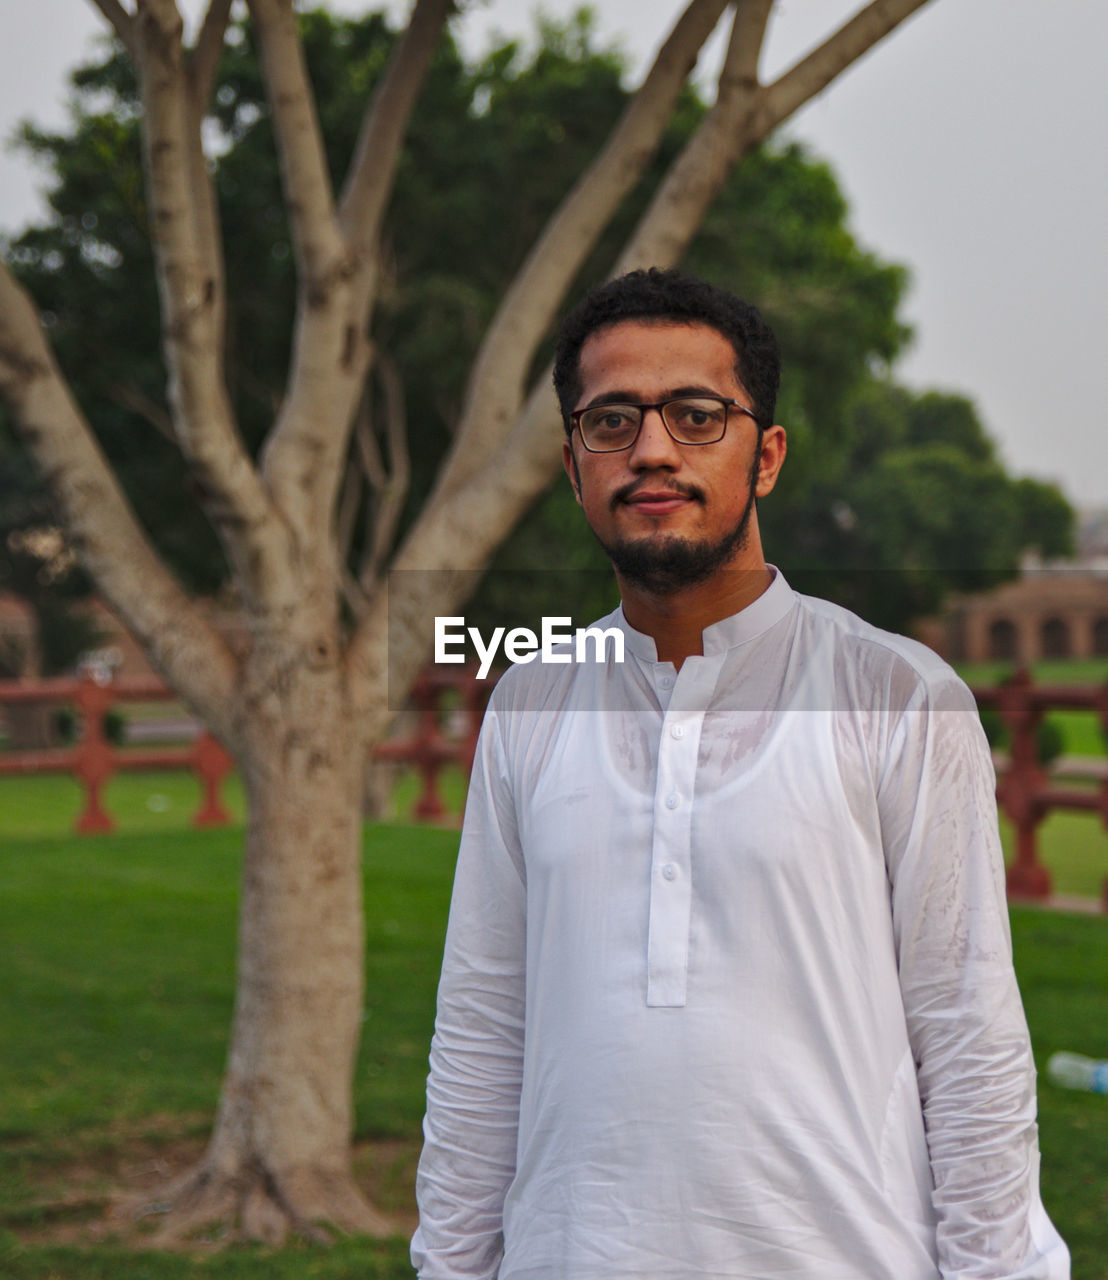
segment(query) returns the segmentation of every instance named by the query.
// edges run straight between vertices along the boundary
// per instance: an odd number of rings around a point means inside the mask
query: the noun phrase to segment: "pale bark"
[[[336,279],[348,270],[344,241],[338,225],[333,194],[321,132],[297,30],[292,0],[250,0],[250,8],[256,29],[292,235],[299,278],[310,299],[325,299]]]
[[[435,614],[457,611],[498,543],[552,476],[561,429],[546,379],[525,397],[527,372],[580,265],[650,159],[700,49],[727,5],[726,0],[690,0],[604,150],[557,211],[497,313],[472,372],[456,441],[431,501],[395,556],[387,590],[382,582],[409,468],[399,378],[381,358],[388,464],[365,437],[355,441],[378,497],[359,584],[335,535],[353,520],[359,491],[352,487],[338,521],[335,507],[371,354],[366,334],[379,268],[381,222],[395,176],[401,139],[451,0],[420,0],[369,109],[340,208],[336,207],[291,0],[248,0],[262,56],[300,280],[292,369],[259,471],[242,447],[224,382],[225,287],[216,204],[201,145],[201,126],[230,9],[229,0],[211,0],[194,49],[185,53],[179,12],[172,0],[137,0],[134,17],[116,0],[93,0],[136,59],[143,103],[147,184],[165,334],[173,430],[231,560],[251,634],[244,653],[236,654],[153,554],[61,378],[28,298],[0,267],[0,390],[57,497],[82,559],[167,677],[237,755],[251,803],[241,911],[237,997],[226,1076],[212,1142],[203,1163],[176,1189],[166,1227],[169,1236],[232,1218],[239,1234],[278,1240],[289,1227],[384,1230],[350,1180],[351,1084],[362,1002],[360,812],[365,758],[426,658]],[[736,158],[926,0],[877,0],[768,89],[757,85],[757,62],[771,0],[748,0],[738,6],[717,99],[634,236],[626,261],[676,262]],[[353,638],[343,635],[339,602],[345,589],[361,618]],[[161,421],[155,406],[134,402],[151,423]]]
[[[385,353],[379,353],[378,366],[384,398],[385,434],[388,447],[388,465],[386,469],[381,460],[379,451],[371,458],[368,442],[363,437],[358,441],[363,463],[368,478],[373,467],[376,475],[374,486],[376,494],[375,508],[372,512],[366,540],[366,551],[359,570],[358,581],[363,592],[370,593],[390,552],[408,490],[411,470],[407,436],[407,416],[403,382],[395,363]]]
[[[233,0],[210,0],[202,23],[189,57],[189,74],[195,102],[204,105],[210,98],[219,59],[223,47],[224,39],[232,8]]]
[[[177,439],[193,471],[204,505],[222,538],[245,594],[256,600],[270,600],[287,590],[288,537],[236,431],[222,373],[222,274],[214,247],[217,234],[201,148],[198,121],[193,118],[183,62],[182,23],[175,5],[167,0],[144,0],[135,17],[139,79],[144,111],[144,154],[167,359],[170,372],[170,402]]]
[[[381,227],[395,178],[403,136],[446,20],[456,7],[455,0],[417,0],[409,23],[399,41],[366,114],[352,164],[340,201],[339,222],[356,259],[355,314],[365,314],[375,294]]]
[[[212,344],[217,375],[221,384],[225,381],[226,323],[226,283],[218,205],[214,184],[202,147],[202,125],[211,98],[218,61],[230,15],[232,0],[211,0],[195,44],[188,56],[186,72],[187,117],[185,123],[193,142],[188,148],[190,184],[195,202],[195,223],[198,253],[212,282]]]
[[[134,21],[132,15],[125,10],[118,0],[92,0],[93,4],[97,7],[113,28],[121,42],[133,58],[135,54],[134,29]]]
[[[802,59],[768,88],[758,119],[758,127],[765,135],[825,88],[838,76],[931,0],[875,0],[849,20],[813,52]]]
[[[350,421],[360,398],[370,353],[363,324],[352,314],[353,259],[338,223],[333,190],[291,0],[249,0],[262,60],[298,272],[299,290],[290,377],[286,398],[264,451],[263,476],[296,535],[301,555],[311,557],[337,588],[340,580],[339,566],[325,546],[340,479]]]
[[[217,1220],[230,1218],[243,1236],[279,1241],[290,1227],[309,1233],[328,1228],[385,1234],[391,1225],[362,1198],[351,1177],[352,1081],[362,1012],[364,964],[360,854],[361,803],[364,780],[361,726],[355,723],[335,641],[326,655],[312,649],[318,636],[310,599],[288,632],[259,642],[245,667],[239,706],[245,744],[239,755],[249,806],[240,916],[236,998],[229,1055],[214,1132],[205,1159],[171,1194],[165,1236],[179,1237]]]
[[[503,298],[479,351],[467,386],[464,407],[452,450],[431,503],[464,485],[486,462],[514,423],[535,349],[547,333],[561,301],[592,246],[648,164],[700,50],[726,7],[726,0],[691,0],[662,46],[653,65],[602,150],[553,215]]]
[[[340,488],[350,432],[372,354],[367,336],[368,315],[377,287],[381,222],[393,187],[403,136],[445,19],[453,7],[453,0],[419,0],[368,108],[339,213],[335,207],[308,80],[287,0],[251,0],[267,73],[266,78],[301,271],[301,287],[288,398],[265,452],[265,476],[303,539],[328,526]]]
[[[739,158],[754,145],[754,130],[744,124],[758,93],[757,65],[773,0],[753,0],[737,10],[718,86],[716,101],[676,159],[620,257],[614,272],[618,275],[641,267],[674,265],[712,202]]]
[[[236,663],[225,641],[172,577],[152,549],[66,385],[46,342],[32,301],[0,263],[0,393],[12,408],[15,426],[44,473],[61,508],[73,544],[110,602],[120,612],[161,671],[218,735],[229,737],[227,701],[237,677]]]
[[[492,413],[482,414],[483,432],[460,436],[432,498],[395,557],[387,598],[378,598],[363,619],[351,648],[351,662],[367,682],[387,663],[394,688],[411,665],[407,655],[428,651],[435,617],[456,607],[471,587],[473,572],[482,569],[499,543],[558,471],[562,423],[550,387],[549,367],[525,399],[517,384],[518,370],[528,368],[539,339],[529,345],[521,337],[514,353],[503,351],[507,372],[499,370],[488,355],[491,333],[475,364],[467,394],[470,404],[493,405]],[[737,10],[715,104],[677,158],[620,257],[616,274],[640,265],[670,266],[680,260],[720,186],[739,159],[767,136],[772,129],[928,0],[875,0],[767,89],[758,86],[756,72],[771,0],[753,0]],[[459,461],[463,446],[472,445],[476,466]],[[488,465],[488,454],[495,452],[495,465]]]

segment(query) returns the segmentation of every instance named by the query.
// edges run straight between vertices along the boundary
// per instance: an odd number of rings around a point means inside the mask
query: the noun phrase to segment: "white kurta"
[[[989,756],[971,696],[952,671],[925,647],[874,629],[838,607],[793,593],[780,574],[756,603],[704,632],[704,653],[675,668],[657,660],[653,641],[611,615],[628,639],[625,663],[535,664],[511,670],[494,690],[473,771],[443,965],[418,1186],[421,1219],[412,1259],[426,1280],[690,1280],[694,1277],[808,1280],[931,1280],[941,1277],[1065,1280],[1069,1256],[1039,1202],[1034,1067],[1013,971]]]

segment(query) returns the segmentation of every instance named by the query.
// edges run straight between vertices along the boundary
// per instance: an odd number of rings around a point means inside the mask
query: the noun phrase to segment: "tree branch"
[[[362,474],[352,458],[347,466],[337,507],[335,523],[336,533],[335,537],[338,559],[344,565],[349,564],[362,490]],[[360,427],[360,421],[355,427],[355,439]]]
[[[248,0],[256,31],[279,160],[283,186],[299,273],[310,299],[321,299],[329,293],[337,275],[348,273],[345,248],[336,217],[332,185],[319,124],[291,0]]]
[[[739,157],[751,147],[748,131],[741,127],[744,117],[750,113],[758,94],[757,67],[773,0],[753,0],[738,7],[732,26],[728,48],[719,79],[716,101],[674,162],[620,256],[614,272],[617,276],[637,267],[674,265]]]
[[[385,398],[385,415],[389,462],[387,475],[382,476],[383,483],[378,486],[378,503],[359,574],[359,581],[363,590],[368,593],[373,587],[390,552],[410,483],[410,456],[408,446],[407,417],[403,384],[399,371],[391,357],[378,353],[377,367],[382,381]],[[376,460],[380,464],[379,451]]]
[[[641,266],[669,266],[680,260],[717,193],[740,158],[765,139],[774,128],[813,97],[847,67],[928,0],[874,0],[769,88],[745,92],[741,72],[733,83],[723,77],[717,102],[677,159],[629,241],[617,265],[616,275]]]
[[[70,393],[45,342],[33,302],[0,263],[0,394],[10,405],[16,428],[36,459],[60,507],[78,555],[159,668],[217,734],[230,742],[233,736],[228,710],[237,679],[237,663],[227,643],[159,560],[138,523]]]
[[[213,196],[201,145],[200,112],[192,103],[183,63],[182,22],[173,0],[143,0],[136,16],[139,82],[144,109],[143,143],[154,252],[157,265],[174,427],[184,456],[194,472],[204,505],[221,537],[251,599],[259,601],[291,592],[283,550],[288,538],[237,434],[223,376],[223,277]]]
[[[210,0],[202,25],[189,57],[189,72],[193,102],[205,109],[210,98],[232,6],[233,0]]]
[[[220,381],[225,383],[226,329],[227,314],[226,277],[222,246],[222,233],[214,179],[203,150],[203,123],[208,111],[233,0],[210,0],[196,41],[187,58],[186,77],[188,111],[187,128],[192,143],[187,150],[190,167],[190,186],[193,193],[198,250],[205,268],[214,284],[212,341],[217,354]]]
[[[764,102],[767,91],[758,88],[754,75],[770,3],[758,0],[737,13],[715,105],[676,161],[621,259],[617,271],[677,261],[700,223],[710,201],[736,161],[768,132]],[[557,469],[557,446],[563,433],[549,387],[550,368],[533,388],[497,458],[497,464],[472,476],[465,490],[443,494],[412,529],[394,563],[394,569],[435,568],[459,571],[481,569],[503,531],[515,522]],[[807,66],[805,86],[814,93],[847,64],[927,0],[879,0],[785,77],[793,76],[790,101],[799,106],[796,76]],[[389,609],[408,619],[405,643],[426,647],[426,627],[420,619],[419,577],[400,573],[398,589],[390,592]],[[373,611],[365,617],[351,660],[373,666],[373,644],[381,644],[382,624]],[[439,613],[448,606],[439,600],[434,607]]]
[[[340,225],[349,245],[355,252],[359,282],[356,310],[364,313],[374,296],[381,224],[393,186],[404,134],[447,17],[456,9],[455,0],[417,0],[409,24],[396,46],[366,112],[352,165],[340,201]]]
[[[135,383],[130,381],[112,383],[108,389],[109,395],[119,405],[137,414],[162,435],[176,445],[178,443],[171,416],[159,403],[149,396]]]
[[[350,427],[362,391],[369,356],[364,317],[353,308],[353,258],[339,229],[330,177],[291,0],[248,0],[257,31],[298,268],[299,292],[290,381],[280,415],[265,448],[262,475],[302,546],[320,548],[320,541],[330,537],[334,505],[342,479]]]
[[[528,468],[526,449],[507,471],[487,466],[490,453],[508,436],[518,419],[524,379],[536,346],[550,324],[563,295],[604,226],[650,161],[677,97],[703,45],[726,7],[726,0],[691,0],[660,50],[654,64],[598,157],[559,207],[500,306],[479,353],[466,393],[466,402],[452,448],[421,518],[408,534],[392,565],[396,569],[455,568],[470,570],[483,567],[507,527],[518,518],[549,477],[556,452],[548,449]],[[375,594],[372,606],[359,623],[347,654],[354,685],[364,695],[387,659],[389,629],[395,624],[410,638],[417,661],[422,659],[430,633],[424,605],[441,612],[440,600],[423,599],[411,584]],[[476,484],[492,506],[481,510],[467,501]],[[404,581],[438,576],[401,575]]]
[[[118,37],[133,59],[136,51],[134,29],[134,17],[125,10],[118,0],[92,0],[93,4],[97,7],[114,29]]]
[[[836,31],[820,46],[785,73],[767,89],[758,113],[756,127],[764,136],[821,91],[846,68],[876,45],[906,19],[930,0],[873,0],[868,5]]]
[[[524,382],[537,345],[549,327],[567,288],[613,213],[641,175],[654,152],[676,100],[699,53],[726,6],[725,0],[691,0],[660,50],[655,61],[602,151],[553,215],[501,303],[475,361],[454,446],[439,483],[443,489],[462,486],[485,461],[489,451],[510,429],[524,394]]]

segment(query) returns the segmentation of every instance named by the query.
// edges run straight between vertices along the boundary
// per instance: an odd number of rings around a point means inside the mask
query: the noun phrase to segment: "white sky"
[[[1104,138],[1108,115],[1108,2],[1097,0],[933,0],[794,119],[786,128],[831,162],[851,205],[854,229],[864,244],[911,268],[914,283],[904,313],[916,330],[916,343],[897,370],[910,383],[960,391],[975,399],[1008,464],[1017,472],[1058,480],[1072,500],[1083,505],[1108,506],[1108,444],[1105,440],[1105,343],[1108,338],[1108,150]],[[88,0],[0,0],[0,137],[25,116],[50,126],[64,122],[65,74],[82,58],[103,22]],[[777,73],[857,8],[863,0],[780,0],[762,67],[763,78]],[[677,0],[594,0],[600,31],[625,46],[640,69],[679,8]],[[533,29],[533,0],[478,0],[458,22],[466,46],[478,50],[492,31],[525,35]],[[0,229],[13,231],[42,210],[35,193],[41,176],[7,152],[0,154]],[[562,17],[577,7],[576,0],[543,0],[544,11]],[[368,0],[335,0],[333,8],[352,13],[372,7]],[[187,13],[198,11],[198,0],[183,0]],[[399,17],[407,6],[394,0],[389,7]]]

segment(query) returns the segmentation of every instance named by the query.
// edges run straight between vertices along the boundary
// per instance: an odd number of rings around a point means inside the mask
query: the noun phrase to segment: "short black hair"
[[[632,272],[593,288],[561,324],[556,344],[553,378],[567,435],[573,432],[569,416],[581,395],[580,352],[586,340],[599,330],[626,321],[656,321],[660,323],[705,324],[715,329],[730,342],[736,354],[736,376],[750,397],[760,431],[773,424],[780,379],[781,354],[775,335],[755,307],[725,290],[676,269],[651,268]]]

